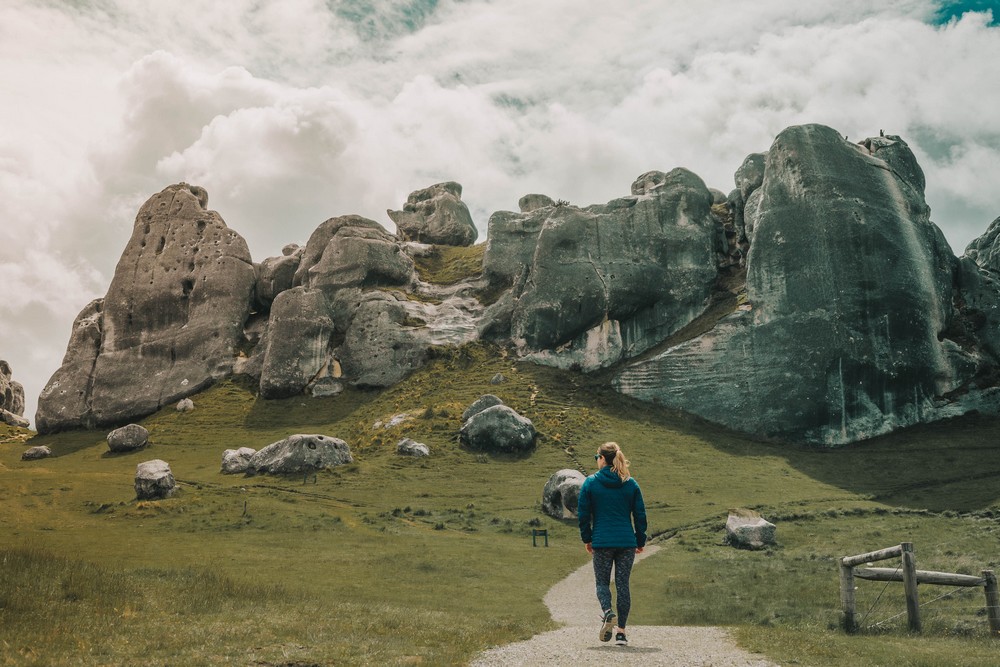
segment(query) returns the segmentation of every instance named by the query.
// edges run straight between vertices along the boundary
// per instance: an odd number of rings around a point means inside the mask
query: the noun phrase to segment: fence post
[[[905,592],[909,631],[918,633],[922,630],[919,615],[919,608],[915,559],[913,544],[904,542],[900,545],[902,549],[901,559],[902,563],[902,573]]]
[[[983,570],[982,575],[985,580],[985,584],[986,606],[990,629],[990,636],[994,638],[1000,638],[1000,592],[998,592],[998,585],[997,578],[992,570]]]
[[[840,568],[840,579],[841,597],[843,610],[842,621],[842,626],[845,632],[852,634],[857,631],[855,593],[855,586],[853,572],[853,568],[845,565],[841,561]]]

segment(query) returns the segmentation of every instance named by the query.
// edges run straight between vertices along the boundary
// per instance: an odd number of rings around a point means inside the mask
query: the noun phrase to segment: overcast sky
[[[536,191],[584,206],[627,194],[632,180],[644,171],[685,166],[725,193],[733,188],[732,174],[748,153],[766,150],[776,134],[789,125],[818,122],[859,140],[883,130],[907,139],[925,171],[932,216],[958,254],[1000,214],[1000,27],[998,2],[745,0],[330,0],[186,0],[177,2],[1,0],[0,13],[0,353],[24,387],[32,420],[38,394],[62,360],[75,314],[106,291],[140,203],[169,184],[184,181],[207,188],[210,206],[248,241],[255,262],[277,254],[287,242],[303,243],[324,219],[353,212],[393,228],[384,210],[400,208],[409,192],[446,179],[460,182],[482,238],[494,210],[516,210],[519,196]]]

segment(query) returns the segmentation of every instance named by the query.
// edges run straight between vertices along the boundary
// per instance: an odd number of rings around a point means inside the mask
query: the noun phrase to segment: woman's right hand
[[[594,552],[592,545],[592,543],[585,543],[585,547],[588,553],[592,555]]]

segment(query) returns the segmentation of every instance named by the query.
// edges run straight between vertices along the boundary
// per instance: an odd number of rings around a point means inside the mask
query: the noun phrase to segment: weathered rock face
[[[726,521],[726,543],[737,548],[756,550],[763,549],[776,543],[775,538],[776,526],[762,517],[756,511],[741,509],[731,511]]]
[[[29,426],[29,421],[23,417],[25,402],[23,385],[12,379],[12,372],[8,363],[0,359],[0,421],[10,425],[25,428]]]
[[[258,308],[265,310],[269,308],[275,297],[283,291],[291,288],[305,249],[295,244],[289,244],[283,248],[281,257],[271,257],[264,260],[257,266],[256,299]]]
[[[542,494],[542,509],[548,515],[558,519],[571,519],[576,518],[576,514],[580,489],[586,478],[580,471],[572,469],[562,469],[553,474],[545,484]]]
[[[883,137],[860,146],[846,142],[839,133],[827,127],[812,125],[788,128],[778,136],[767,155],[747,269],[747,306],[720,322],[711,332],[620,371],[614,382],[621,392],[683,410],[755,435],[831,444],[847,443],[942,416],[941,397],[966,383],[976,367],[973,359],[944,335],[951,321],[953,256],[939,229],[931,223],[923,195],[923,176],[909,149],[899,137]]]
[[[247,447],[242,447],[237,449],[228,449],[224,451],[222,458],[220,471],[224,474],[238,474],[246,473],[249,467],[251,459],[257,450]]]
[[[510,452],[517,453],[529,451],[535,447],[536,432],[531,421],[505,405],[495,405],[476,413],[464,423],[460,430],[460,441],[473,449],[494,452]]]
[[[440,245],[467,246],[474,244],[478,233],[467,207],[461,200],[462,188],[460,184],[453,182],[444,182],[410,193],[402,211],[387,210],[387,213],[396,225],[399,235],[406,240]]]
[[[329,305],[323,291],[297,287],[280,293],[272,305],[266,340],[263,366],[260,379],[260,393],[263,398],[282,398],[299,394],[317,376],[334,372],[334,360],[330,346],[334,331],[334,323],[329,314]]]
[[[346,442],[337,438],[316,434],[297,434],[271,444],[259,450],[251,456],[246,471],[248,475],[263,474],[300,474],[354,462],[350,450]]]
[[[503,405],[503,400],[492,394],[485,394],[473,402],[463,413],[461,419],[463,423],[469,420],[470,418],[488,408],[498,405]]]
[[[717,275],[715,253],[722,230],[710,211],[713,197],[699,177],[683,168],[667,172],[647,172],[632,185],[633,195],[601,205],[582,208],[566,205],[543,207],[526,214],[498,213],[491,218],[483,269],[489,278],[501,284],[513,283],[521,266],[527,266],[523,287],[515,291],[511,315],[511,337],[523,352],[560,349],[558,354],[541,354],[531,358],[544,363],[592,370],[638,354],[663,340],[702,312]]]
[[[155,500],[168,498],[173,495],[176,485],[172,472],[168,463],[162,460],[157,459],[138,464],[134,481],[134,489],[138,500]]]
[[[50,432],[75,426],[113,424],[150,413],[197,391],[229,373],[249,310],[255,275],[245,240],[227,227],[218,213],[206,209],[207,195],[202,188],[181,184],[168,187],[148,200],[139,211],[131,238],[121,258],[105,299],[90,304],[77,319],[66,360],[41,393],[36,421],[40,433]]]
[[[23,452],[21,458],[23,460],[36,460],[46,458],[48,458],[52,453],[49,447],[45,446],[33,446]]]
[[[109,432],[107,436],[109,451],[113,453],[119,453],[133,451],[146,446],[149,440],[149,433],[147,429],[137,424],[129,424]]]
[[[409,438],[405,438],[397,443],[396,451],[397,455],[419,458],[425,457],[430,455],[429,447],[426,444],[417,442]]]

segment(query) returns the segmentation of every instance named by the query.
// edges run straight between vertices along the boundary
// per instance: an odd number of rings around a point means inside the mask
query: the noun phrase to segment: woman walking
[[[641,553],[645,545],[647,524],[644,503],[639,486],[629,473],[629,463],[618,444],[613,441],[602,444],[595,456],[599,470],[586,479],[581,488],[578,504],[578,517],[582,541],[593,558],[597,595],[602,610],[600,640],[607,643],[614,634],[617,645],[627,645],[626,625],[630,609],[629,577],[636,554]],[[617,597],[617,627],[615,627],[616,616],[612,608],[610,580],[614,567]]]

